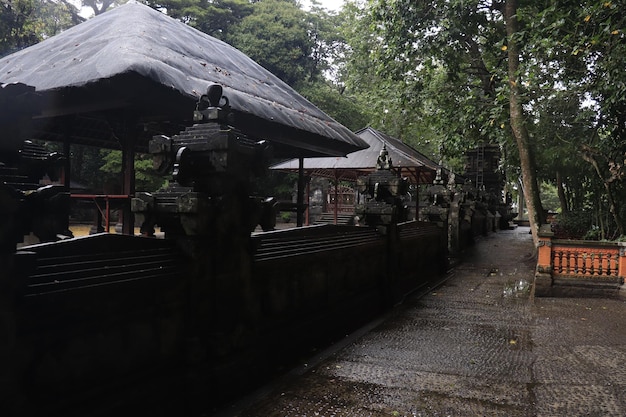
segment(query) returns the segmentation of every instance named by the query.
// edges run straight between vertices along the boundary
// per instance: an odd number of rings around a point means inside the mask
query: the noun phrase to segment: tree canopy
[[[295,0],[263,0],[253,4],[253,13],[245,17],[233,28],[226,40],[287,83],[293,85],[308,78],[313,70],[314,62],[312,58],[313,40],[309,35],[309,27],[306,13],[299,8]]]
[[[360,57],[352,60],[372,63],[361,74],[383,78],[385,82],[396,81],[396,97],[417,97],[413,102],[422,104],[415,107],[449,156],[480,141],[498,143],[505,149],[510,172],[529,176],[524,180],[527,193],[534,189],[539,198],[538,183],[543,180],[555,183],[563,191],[562,209],[582,208],[581,201],[593,194],[603,195],[596,203],[612,216],[612,230],[607,235],[623,234],[623,201],[616,197],[623,186],[624,144],[624,27],[623,7],[613,2],[595,2],[500,0],[371,0],[356,3],[361,11],[361,30],[369,36],[360,36],[357,45],[370,38],[369,45],[354,50]],[[534,222],[541,221],[541,205],[536,203],[537,217]]]
[[[353,130],[369,125],[409,143],[435,160],[442,156],[447,167],[462,170],[461,155],[481,142],[498,144],[504,152],[504,166],[512,183],[521,176],[537,223],[542,220],[540,183],[552,184],[557,192],[561,212],[585,212],[606,238],[623,235],[626,212],[625,174],[626,156],[626,50],[624,4],[620,1],[564,0],[346,0],[340,13],[328,12],[315,2],[306,10],[298,0],[144,0],[147,4],[238,48],[291,85],[333,117]],[[6,54],[29,45],[81,21],[77,9],[65,0],[6,0],[0,8],[0,54]],[[91,7],[97,15],[118,2],[83,0],[81,5]]]
[[[214,37],[224,40],[228,36],[230,29],[236,25],[244,18],[253,13],[253,2],[246,0],[144,0],[145,4],[162,11],[166,13],[170,16],[183,22]]]
[[[4,56],[34,44],[46,38],[54,35],[82,21],[77,8],[68,1],[38,0],[7,0],[0,3],[0,56]]]

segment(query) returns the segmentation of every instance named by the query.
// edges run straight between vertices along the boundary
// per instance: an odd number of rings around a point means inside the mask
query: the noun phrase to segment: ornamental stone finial
[[[383,148],[381,150],[377,160],[376,166],[378,170],[390,170],[393,166],[386,147],[386,144],[383,144]]]

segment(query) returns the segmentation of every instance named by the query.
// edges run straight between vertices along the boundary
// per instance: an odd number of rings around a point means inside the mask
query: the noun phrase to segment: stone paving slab
[[[626,416],[626,396],[622,396],[626,382],[626,302],[616,299],[552,298],[532,298],[528,284],[532,281],[535,263],[532,239],[526,227],[485,236],[474,246],[444,285],[422,297],[408,299],[377,326],[346,347],[297,376],[289,378],[244,409],[233,410],[230,415],[242,417],[286,417],[473,416],[545,417],[564,416]]]

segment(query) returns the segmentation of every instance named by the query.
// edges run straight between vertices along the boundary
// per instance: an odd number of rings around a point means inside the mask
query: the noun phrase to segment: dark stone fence
[[[146,415],[193,415],[200,410],[208,410],[282,369],[327,343],[335,341],[399,301],[406,294],[445,271],[445,236],[435,225],[409,221],[383,230],[366,227],[326,225],[255,234],[248,238],[233,237],[234,241],[207,243],[207,239],[178,241],[105,234],[27,247],[5,257],[8,275],[3,275],[0,308],[1,329],[0,382],[2,415]]]
[[[2,354],[0,360],[4,378],[0,379],[0,389],[3,394],[0,409],[1,415],[89,415],[95,410],[106,413],[115,409],[120,399],[128,397],[138,389],[136,382],[150,383],[171,374],[180,363],[184,346],[186,290],[182,260],[171,241],[103,234],[95,236],[27,247],[16,253],[4,278],[0,309],[2,313]]]

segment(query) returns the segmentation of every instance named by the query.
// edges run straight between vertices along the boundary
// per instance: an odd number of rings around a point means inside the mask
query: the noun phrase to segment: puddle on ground
[[[508,281],[504,286],[503,293],[503,297],[507,298],[514,297],[519,297],[528,295],[530,291],[530,284],[527,280],[523,279],[519,279],[514,281]]]

